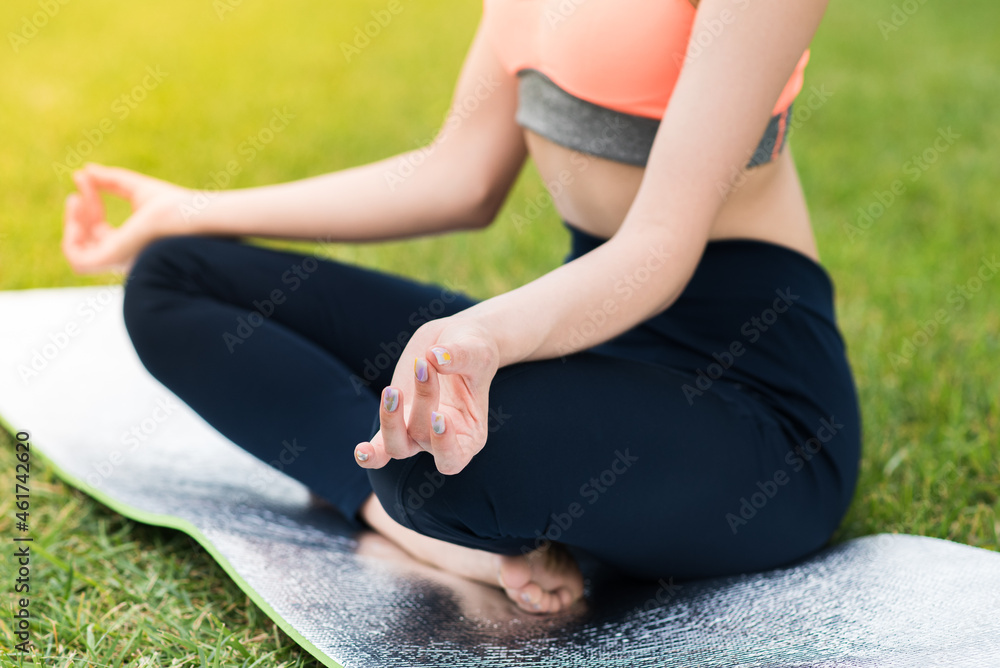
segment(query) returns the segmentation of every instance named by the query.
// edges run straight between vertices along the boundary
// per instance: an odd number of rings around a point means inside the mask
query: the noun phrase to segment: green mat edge
[[[251,587],[240,577],[231,564],[200,531],[196,526],[187,521],[173,516],[150,513],[136,509],[116,500],[65,471],[46,455],[42,446],[37,452],[63,482],[76,488],[122,515],[141,523],[175,529],[184,532],[196,540],[263,612],[287,634],[323,664],[332,668],[347,668],[331,658],[305,638],[280,615]],[[16,434],[24,430],[14,429],[4,416],[0,413],[0,423],[17,443]],[[32,436],[32,452],[36,445]]]

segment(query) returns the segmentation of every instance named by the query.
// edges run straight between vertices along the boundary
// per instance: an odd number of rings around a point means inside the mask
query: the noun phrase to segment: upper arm
[[[675,257],[684,258],[685,267],[693,273],[723,199],[719,185],[727,192],[762,136],[774,106],[814,34],[827,5],[827,0],[770,1],[766,0],[700,0],[690,38],[694,40],[703,34],[713,37],[697,56],[686,60],[654,140],[640,187],[618,233],[648,235],[653,227],[674,246]]]
[[[488,40],[481,20],[460,72],[447,116],[432,145],[455,170],[461,184],[471,195],[485,225],[491,222],[505,199],[527,157],[527,150],[522,130],[515,120],[518,94],[516,76],[505,71]]]

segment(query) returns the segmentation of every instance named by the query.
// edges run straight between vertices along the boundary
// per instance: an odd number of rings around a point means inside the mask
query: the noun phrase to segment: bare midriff
[[[529,130],[524,130],[526,144],[545,184],[560,184],[560,189],[549,188],[555,209],[563,220],[581,230],[599,238],[611,238],[621,225],[637,193],[644,174],[644,168],[580,153],[557,144]],[[787,144],[775,160],[743,171],[738,184],[722,204],[709,233],[709,241],[732,238],[755,239],[791,248],[819,262],[819,257],[805,200],[790,148]],[[566,172],[572,174],[571,180],[565,177]]]

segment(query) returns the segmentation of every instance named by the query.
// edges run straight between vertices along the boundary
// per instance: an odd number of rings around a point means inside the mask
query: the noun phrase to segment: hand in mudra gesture
[[[190,203],[194,192],[186,188],[127,169],[90,163],[72,174],[77,191],[68,196],[65,202],[63,235],[61,245],[63,253],[75,272],[85,274],[109,271],[129,272],[137,254],[153,240],[183,230],[182,207]],[[129,201],[133,213],[121,224],[116,226],[109,223],[101,196],[102,191]]]
[[[489,404],[488,399],[489,387],[499,367],[499,352],[497,344],[485,328],[473,320],[460,314],[429,321],[416,330],[405,347],[394,370],[391,384],[382,390],[380,406],[380,430],[370,439],[355,446],[355,459],[363,468],[381,468],[391,459],[405,459],[425,450],[433,454],[438,471],[446,475],[459,473],[485,445],[488,432]]]

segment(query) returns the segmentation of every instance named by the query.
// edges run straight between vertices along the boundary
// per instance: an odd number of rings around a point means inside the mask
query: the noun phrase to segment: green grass
[[[892,13],[892,3],[832,2],[814,44],[805,87],[822,86],[834,94],[795,129],[790,142],[804,182],[824,263],[836,281],[838,314],[863,404],[865,451],[860,489],[836,540],[880,532],[901,532],[938,537],[1000,550],[1000,379],[1000,276],[987,281],[958,309],[948,296],[974,276],[983,256],[1000,255],[1000,217],[994,194],[1000,181],[1000,73],[1000,47],[991,37],[1000,20],[1000,4],[971,0],[958,7],[929,1],[885,40],[876,23]],[[115,125],[87,159],[130,167],[190,186],[201,186],[236,153],[241,141],[266,123],[274,108],[287,108],[297,118],[236,176],[234,187],[279,182],[360,164],[415,147],[433,136],[447,109],[452,87],[480,13],[480,3],[402,2],[404,9],[360,55],[347,62],[340,47],[382,2],[301,3],[290,12],[275,4],[242,2],[220,20],[210,0],[161,4],[70,1],[15,54],[7,36],[0,48],[0,126],[5,130],[0,162],[0,289],[102,284],[115,276],[75,276],[59,253],[62,202],[72,185],[52,167],[106,117]],[[115,514],[36,465],[32,510],[37,542],[49,556],[33,563],[34,640],[51,665],[135,665],[140,656],[152,665],[319,666],[268,620],[194,541],[177,531],[141,525]],[[450,281],[482,299],[511,289],[559,265],[568,240],[551,208],[519,235],[510,219],[544,188],[530,163],[495,225],[487,230],[402,242],[331,246],[331,256],[428,280]],[[906,189],[860,236],[852,228],[858,207],[868,207],[898,179]],[[142,81],[147,66],[160,67],[167,76],[123,119],[114,102]],[[950,128],[960,136],[916,181],[906,162],[932,147],[940,128]],[[20,1],[0,5],[2,33],[16,32],[39,5]],[[0,533],[12,535],[13,494],[0,496]],[[14,468],[10,437],[1,433],[3,470]],[[12,644],[7,607],[0,617],[0,643]],[[947,320],[926,338],[919,332],[942,311]],[[12,583],[11,559],[3,559],[0,580]],[[112,215],[119,221],[126,210],[116,202]],[[306,243],[266,242],[305,249]]]

